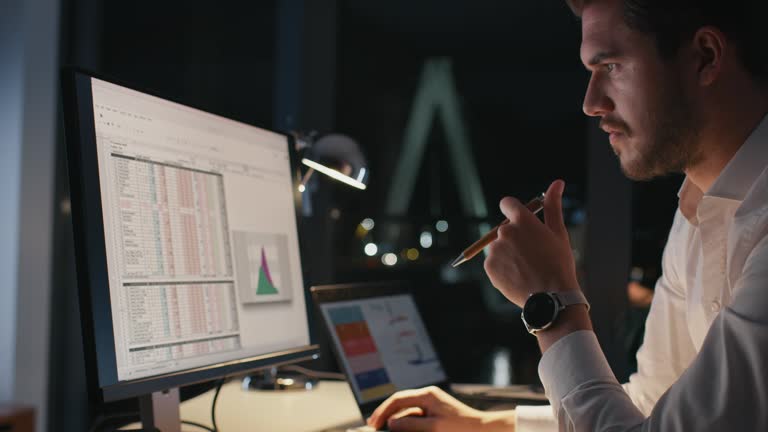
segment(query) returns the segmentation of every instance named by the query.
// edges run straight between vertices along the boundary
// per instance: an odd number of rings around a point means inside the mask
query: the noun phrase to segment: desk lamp
[[[366,190],[369,178],[369,172],[365,158],[357,142],[349,136],[337,133],[333,133],[320,136],[315,132],[304,134],[294,132],[294,136],[301,165],[305,168],[299,190],[302,194],[302,215],[306,217],[312,215],[312,209],[311,192],[315,190],[318,185],[309,183],[316,171],[356,189]]]

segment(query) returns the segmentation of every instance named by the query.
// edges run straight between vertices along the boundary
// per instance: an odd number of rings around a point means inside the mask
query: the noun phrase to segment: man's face
[[[683,86],[682,72],[675,59],[662,60],[652,37],[629,28],[623,19],[622,0],[600,0],[589,3],[582,12],[582,32],[581,59],[591,74],[583,106],[586,115],[601,117],[600,127],[610,134],[610,144],[620,161],[622,169],[629,178],[643,180],[673,172],[681,172],[693,162],[698,129],[691,100]]]

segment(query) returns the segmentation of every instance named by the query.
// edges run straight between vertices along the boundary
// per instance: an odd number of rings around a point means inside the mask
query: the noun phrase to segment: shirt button
[[[712,302],[710,306],[711,312],[719,312],[719,311],[721,307],[720,302],[716,300]]]

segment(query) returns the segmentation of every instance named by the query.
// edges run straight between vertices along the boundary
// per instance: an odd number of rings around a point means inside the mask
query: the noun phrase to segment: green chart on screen
[[[278,289],[276,288],[272,279],[265,253],[263,246],[261,249],[261,263],[259,272],[257,288],[256,295],[271,295],[278,294]]]
[[[244,304],[252,304],[274,302],[290,302],[294,291],[301,290],[300,286],[296,286],[292,283],[290,267],[290,257],[288,251],[288,236],[282,233],[269,233],[253,232],[242,230],[234,230],[232,235],[234,248],[236,283],[240,301]]]

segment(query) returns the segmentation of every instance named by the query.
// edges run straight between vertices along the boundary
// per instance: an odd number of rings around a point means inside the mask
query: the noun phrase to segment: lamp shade
[[[302,157],[302,164],[344,183],[362,190],[366,189],[369,178],[369,172],[366,160],[357,142],[349,136],[343,134],[331,133],[320,137],[307,147]]]

